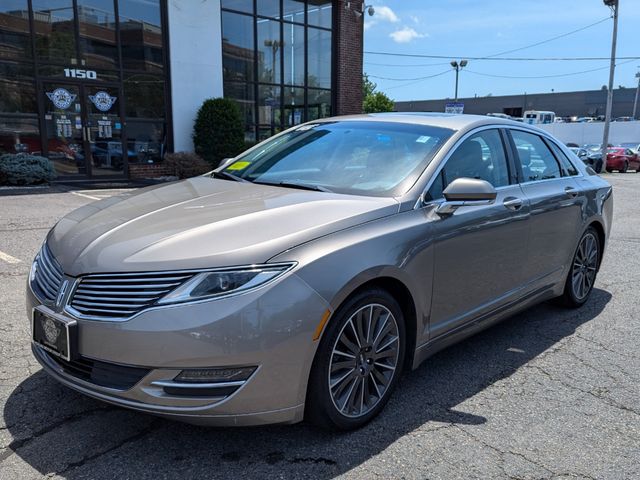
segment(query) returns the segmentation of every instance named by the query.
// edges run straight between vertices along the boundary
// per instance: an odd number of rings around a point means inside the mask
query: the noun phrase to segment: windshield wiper
[[[267,185],[279,186],[284,187],[295,188],[305,190],[333,193],[330,189],[319,185],[313,184],[299,183],[287,181],[272,182],[264,181],[255,181],[252,183]]]
[[[213,178],[228,180],[240,182],[248,182],[247,180],[235,175],[229,173],[224,171],[213,171],[210,176]]]

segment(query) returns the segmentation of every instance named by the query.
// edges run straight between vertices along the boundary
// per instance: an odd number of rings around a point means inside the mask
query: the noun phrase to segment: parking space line
[[[14,264],[21,263],[21,260],[12,256],[1,251],[0,252],[0,260],[2,260],[10,264]]]
[[[99,197],[94,196],[74,191],[69,192],[74,195],[90,199],[95,200],[101,200],[101,198]]]

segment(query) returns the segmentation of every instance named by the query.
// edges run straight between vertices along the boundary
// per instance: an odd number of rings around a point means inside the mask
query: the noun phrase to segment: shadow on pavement
[[[595,288],[589,302],[579,310],[565,310],[546,304],[539,305],[437,354],[415,371],[405,375],[387,407],[377,419],[358,431],[346,433],[329,433],[304,425],[232,429],[195,427],[109,406],[82,396],[61,386],[40,371],[25,380],[9,396],[4,411],[6,425],[14,440],[0,457],[0,461],[9,462],[11,457],[18,456],[41,474],[56,473],[67,478],[158,478],[193,477],[196,471],[199,477],[266,476],[329,478],[350,470],[381,452],[400,438],[420,427],[428,434],[428,429],[436,429],[448,424],[484,424],[485,416],[465,412],[459,405],[498,381],[505,378],[597,316],[612,298],[609,292]],[[488,416],[492,407],[486,405]]]

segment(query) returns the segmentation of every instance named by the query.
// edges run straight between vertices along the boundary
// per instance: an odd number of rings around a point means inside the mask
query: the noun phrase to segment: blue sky
[[[483,57],[533,44],[593,24],[610,16],[610,10],[599,0],[387,0],[372,3],[376,10],[373,17],[365,16],[364,52],[391,52],[397,54],[445,55],[447,59],[418,58],[376,55],[369,53],[364,54],[364,70],[381,90],[395,100],[415,100],[453,97],[455,73],[449,65],[449,58]],[[508,61],[470,60],[468,66],[460,72],[459,97],[552,92],[597,89],[608,83],[608,60],[590,61]],[[609,19],[584,30],[551,42],[501,56],[535,58],[562,57],[608,57],[610,53],[613,20]],[[617,57],[640,57],[640,0],[620,0],[620,12]],[[640,59],[618,60],[614,84],[634,89],[638,82],[634,74],[640,70]],[[593,72],[553,78],[497,78],[486,75],[529,77],[570,74],[602,68]],[[414,80],[437,74],[442,74],[428,79]]]

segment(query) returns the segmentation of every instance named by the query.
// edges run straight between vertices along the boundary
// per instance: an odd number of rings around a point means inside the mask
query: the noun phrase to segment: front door
[[[43,94],[44,116],[45,153],[53,163],[59,177],[70,178],[82,176],[97,177],[126,177],[126,149],[123,149],[122,124],[117,103],[121,97],[118,87],[101,84],[97,86],[71,83],[44,81],[39,91]]]

